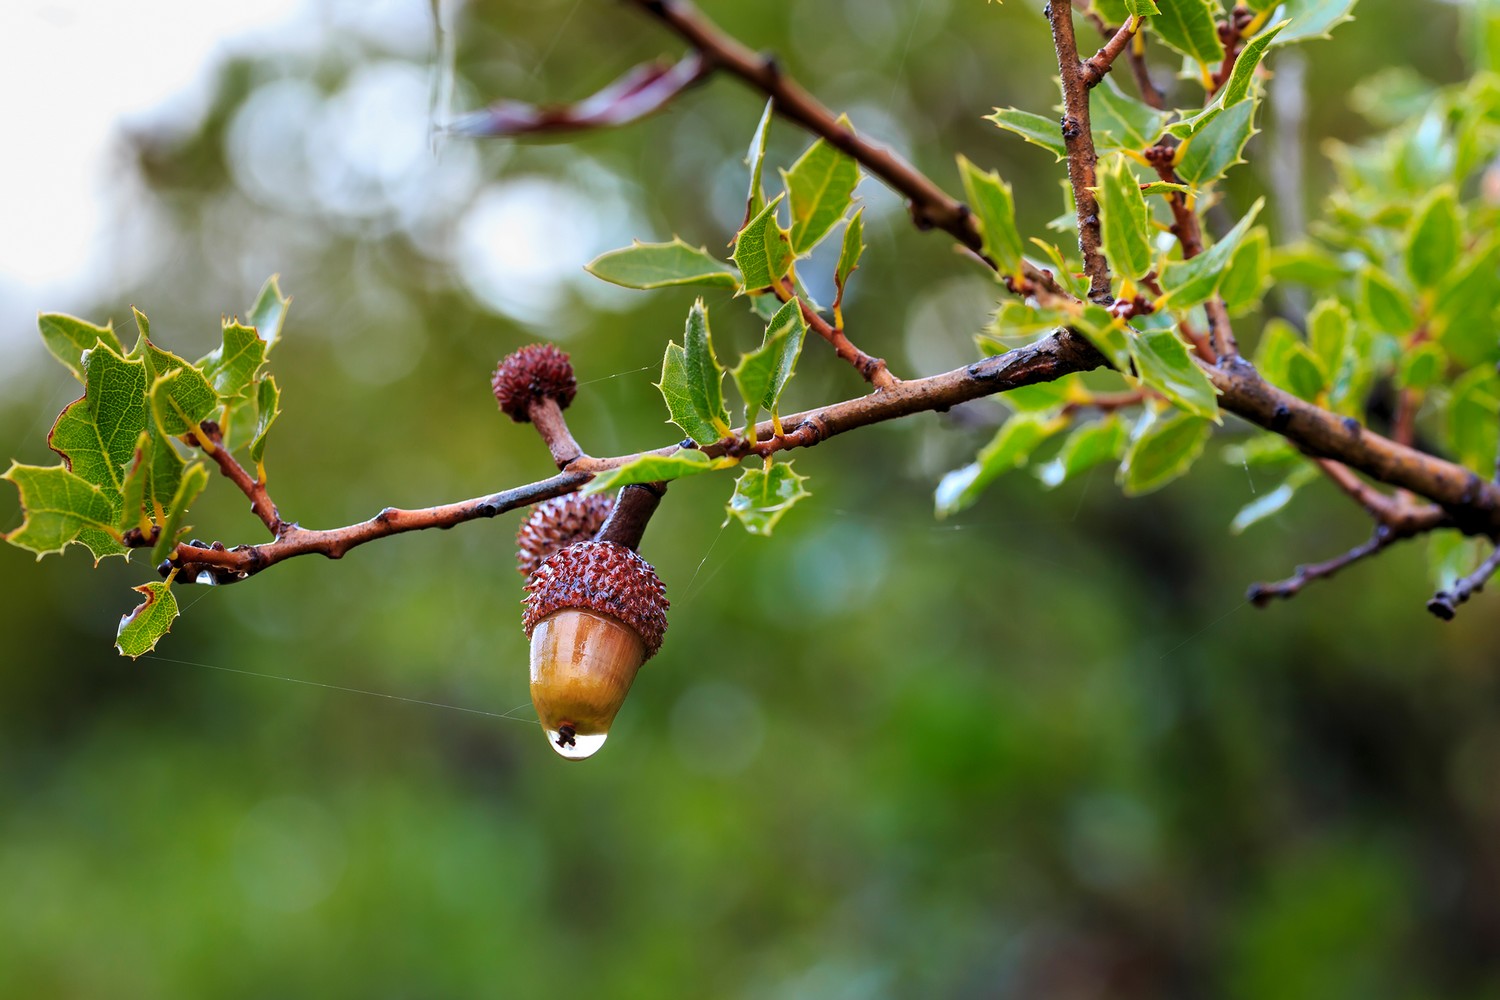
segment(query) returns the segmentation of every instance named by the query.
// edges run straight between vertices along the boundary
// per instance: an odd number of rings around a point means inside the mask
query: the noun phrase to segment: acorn
[[[517,567],[522,576],[529,579],[549,556],[566,546],[593,538],[614,508],[614,499],[603,494],[583,495],[574,493],[562,496],[536,505],[517,533]]]
[[[533,420],[533,408],[551,400],[559,410],[566,409],[577,394],[577,382],[568,355],[551,344],[538,343],[523,347],[502,359],[492,377],[492,389],[500,410],[516,422],[525,423]]]
[[[528,584],[522,625],[530,640],[530,691],[540,722],[553,749],[566,759],[584,759],[601,747],[641,665],[659,650],[667,625],[665,588],[649,563],[629,547],[612,541],[584,541],[562,548],[543,561]]]

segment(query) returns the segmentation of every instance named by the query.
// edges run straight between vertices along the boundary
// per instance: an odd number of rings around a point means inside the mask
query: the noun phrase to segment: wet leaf
[[[169,630],[179,613],[176,601],[170,590],[170,581],[156,581],[132,589],[144,595],[144,600],[130,612],[121,618],[117,632],[116,647],[120,654],[134,659],[153,650],[158,642]]]
[[[798,256],[806,253],[819,243],[846,213],[852,202],[853,192],[860,179],[858,165],[853,159],[823,139],[817,139],[789,169],[782,172],[791,214],[791,247]],[[840,122],[848,128],[847,118]]]
[[[1023,251],[1021,239],[1016,225],[1012,189],[994,171],[982,172],[965,157],[959,156],[958,163],[969,206],[975,217],[981,233],[983,251],[995,264],[999,274],[1019,276],[1023,269]]]
[[[1183,410],[1211,420],[1218,420],[1217,395],[1212,383],[1190,354],[1185,343],[1174,329],[1142,331],[1130,339],[1132,355],[1140,381],[1165,396]]]
[[[752,535],[769,536],[780,519],[795,505],[811,494],[803,487],[807,477],[796,474],[789,463],[774,464],[768,469],[753,468],[745,470],[736,482],[734,491],[727,505],[728,514],[737,519]]]
[[[776,285],[789,269],[794,258],[789,235],[780,225],[775,217],[783,195],[766,205],[739,233],[736,239],[733,259],[741,271],[744,291],[756,291]]]
[[[734,459],[712,460],[701,452],[694,450],[680,450],[668,456],[644,455],[620,467],[598,475],[585,486],[581,493],[592,494],[615,490],[626,485],[674,480],[734,465]]]
[[[704,285],[722,287],[738,287],[738,281],[726,265],[709,254],[705,248],[694,248],[677,237],[670,242],[653,244],[635,242],[629,247],[605,253],[585,266],[588,271],[603,280],[626,287],[646,290],[679,285]]]
[[[1127,451],[1119,470],[1118,478],[1127,496],[1139,496],[1159,489],[1187,472],[1201,453],[1209,437],[1212,424],[1205,419],[1176,411],[1168,411],[1168,417],[1148,409],[1137,424]]]

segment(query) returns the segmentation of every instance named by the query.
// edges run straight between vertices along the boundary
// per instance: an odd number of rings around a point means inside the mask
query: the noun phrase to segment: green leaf
[[[722,383],[725,371],[716,356],[712,343],[707,310],[703,300],[699,297],[690,310],[685,326],[684,345],[689,390],[694,404],[701,416],[710,421],[723,434],[729,431],[729,417],[723,394]]]
[[[201,422],[211,416],[217,407],[218,399],[211,386],[196,369],[183,366],[156,377],[148,394],[148,400],[157,426],[165,437],[173,437],[197,432]]]
[[[1320,357],[1305,344],[1295,329],[1281,318],[1273,318],[1264,326],[1254,359],[1255,365],[1265,379],[1301,398],[1311,401],[1324,391],[1328,381],[1328,371]]]
[[[282,294],[279,284],[279,275],[272,274],[261,289],[246,318],[248,324],[256,330],[259,337],[265,344],[264,354],[268,354],[279,338],[291,300]]]
[[[152,438],[148,431],[142,430],[137,440],[132,460],[127,467],[116,527],[122,532],[135,528],[149,531],[149,516],[146,512],[146,496],[150,481]]]
[[[126,467],[132,460],[139,435],[146,425],[144,404],[147,374],[145,364],[122,357],[106,345],[100,344],[83,356],[82,363],[85,385],[84,395],[66,407],[59,415],[49,435],[48,445],[63,458],[66,468],[87,482],[101,489],[112,505],[117,504],[124,484]]]
[[[1249,95],[1255,72],[1270,44],[1286,26],[1288,21],[1283,20],[1260,34],[1246,44],[1237,58],[1229,78],[1212,101],[1199,111],[1167,126],[1165,131],[1178,138],[1185,141],[1198,135],[1228,110],[1241,104]],[[1244,112],[1247,118],[1253,116],[1253,112]]]
[[[1448,276],[1435,295],[1433,325],[1436,337],[1455,359],[1466,367],[1495,362],[1500,356],[1500,339],[1496,335],[1496,315],[1500,308],[1500,282],[1494,279],[1500,271],[1500,241],[1492,240],[1484,243],[1467,255],[1463,263]]]
[[[1126,11],[1133,16],[1141,17],[1159,14],[1160,10],[1154,0],[1124,0]]]
[[[1034,383],[1007,390],[1002,397],[1002,402],[1013,411],[1024,412],[1055,411],[1067,404],[1076,390],[1076,383],[1066,377],[1047,382]]]
[[[835,308],[841,305],[848,279],[857,268],[865,247],[862,237],[863,232],[862,207],[853,216],[846,225],[842,242],[841,250],[835,273],[836,292]]]
[[[1036,471],[1037,478],[1049,489],[1055,488],[1102,462],[1113,460],[1120,455],[1127,441],[1127,433],[1124,423],[1117,414],[1111,414],[1103,419],[1079,426],[1065,440],[1057,456]]]
[[[1451,446],[1461,464],[1485,478],[1493,477],[1495,470],[1497,444],[1500,440],[1500,383],[1492,369],[1484,368],[1468,372],[1454,385],[1447,415],[1447,429]]]
[[[1250,231],[1232,256],[1221,283],[1219,292],[1231,314],[1239,314],[1258,304],[1262,299],[1268,280],[1270,256],[1269,234],[1264,227],[1256,227]]]
[[[189,509],[208,484],[209,476],[206,467],[201,463],[195,462],[187,467],[182,474],[176,491],[168,506],[165,521],[152,554],[153,563],[159,563],[170,556],[179,538],[187,529],[182,520]]]
[[[745,221],[748,222],[764,208],[766,201],[762,181],[763,167],[770,124],[773,117],[774,107],[774,97],[767,101],[765,108],[754,133],[744,162],[750,169],[750,175],[746,205]]]
[[[222,327],[222,345],[200,360],[197,365],[221,398],[225,400],[239,399],[247,394],[264,362],[268,344],[259,335],[256,327],[227,320]]]
[[[1331,373],[1337,371],[1350,341],[1352,317],[1348,308],[1335,298],[1327,298],[1317,302],[1307,315],[1308,343],[1326,371]]]
[[[1019,276],[1023,269],[1023,246],[1016,226],[1012,190],[994,171],[982,172],[964,156],[960,155],[958,161],[963,184],[969,204],[981,231],[983,252],[993,261],[999,274]]]
[[[1148,197],[1155,195],[1165,195],[1173,193],[1188,194],[1193,190],[1186,184],[1158,181],[1153,181],[1142,186],[1142,194]]]
[[[1196,189],[1220,179],[1229,168],[1243,161],[1241,153],[1249,138],[1256,133],[1253,122],[1256,101],[1244,101],[1225,111],[1197,133],[1184,151],[1177,167],[1177,173]]]
[[[1279,38],[1277,44],[1282,45],[1318,38],[1327,38],[1332,27],[1353,19],[1348,14],[1358,0],[1287,0],[1283,13],[1291,23]]]
[[[1162,277],[1162,286],[1171,297],[1171,308],[1182,309],[1201,303],[1214,295],[1230,260],[1264,204],[1265,198],[1257,200],[1248,212],[1219,242],[1190,260],[1173,262]]]
[[[1130,345],[1123,321],[1097,305],[1088,304],[1074,321],[1074,327],[1086,337],[1109,360],[1113,367],[1123,372],[1129,372],[1131,359]]]
[[[1172,113],[1155,109],[1141,101],[1126,94],[1115,82],[1113,76],[1105,76],[1101,83],[1090,91],[1090,115],[1097,151],[1102,153],[1121,148],[1141,151],[1155,144]]]
[[[1118,478],[1127,496],[1139,496],[1159,489],[1186,472],[1201,453],[1211,431],[1211,422],[1179,411],[1172,416],[1164,417],[1152,410],[1146,410],[1133,432],[1130,444],[1119,470]]]
[[[674,480],[734,465],[734,459],[711,460],[700,451],[683,449],[666,456],[647,454],[620,467],[598,475],[585,486],[581,492],[587,495],[610,491],[626,485]]]
[[[109,324],[101,327],[72,316],[58,313],[43,313],[38,315],[38,328],[47,350],[59,361],[80,381],[84,380],[82,369],[82,355],[101,341],[117,354],[123,354],[123,347]]]
[[[1441,347],[1430,340],[1408,349],[1402,354],[1397,374],[1397,384],[1402,388],[1422,391],[1433,387],[1443,377],[1444,357]]]
[[[782,176],[788,197],[792,222],[791,241],[793,251],[800,256],[815,247],[846,213],[852,201],[853,192],[860,179],[856,161],[824,140],[818,138]],[[847,119],[840,119],[841,124],[848,128]]]
[[[749,533],[768,537],[781,517],[798,502],[811,494],[802,486],[807,478],[794,472],[789,463],[773,465],[768,469],[751,468],[744,471],[736,482],[734,491],[727,505],[728,514],[739,520]]]
[[[661,381],[657,385],[667,405],[671,421],[684,431],[692,441],[705,445],[717,441],[722,435],[719,429],[698,407],[690,382],[686,354],[683,348],[674,343],[669,343],[664,357]]]
[[[794,372],[804,343],[807,328],[799,304],[794,300],[787,303],[771,320],[766,329],[762,347],[763,352],[768,345],[772,347],[771,356],[774,363],[771,372],[771,377],[759,399],[759,407],[774,414],[778,412],[780,396]],[[747,403],[754,397],[746,396]]]
[[[997,126],[1053,153],[1060,162],[1066,157],[1066,148],[1058,122],[1053,119],[1012,108],[996,108],[994,113],[984,118]]]
[[[733,258],[742,273],[744,291],[749,292],[772,287],[786,274],[794,258],[789,236],[775,218],[783,194],[765,206],[759,214],[741,229],[736,239]]]
[[[1159,0],[1160,13],[1146,23],[1167,45],[1200,64],[1205,65],[1223,60],[1223,49],[1217,34],[1216,15],[1221,11],[1209,0]]]
[[[1231,534],[1239,535],[1253,525],[1270,517],[1285,509],[1300,488],[1317,477],[1316,468],[1308,463],[1296,467],[1281,484],[1274,489],[1259,496],[1242,507],[1233,518],[1230,525]]]
[[[1001,474],[1024,465],[1033,451],[1044,441],[1067,425],[1066,419],[1035,413],[1018,413],[1007,420],[994,437],[978,454],[976,462],[949,473],[943,477],[935,493],[936,515],[942,518],[966,509],[974,503],[990,483]]]
[[[585,266],[589,272],[605,281],[626,287],[645,290],[681,285],[702,285],[733,288],[738,286],[738,281],[726,265],[713,257],[703,248],[694,248],[677,237],[668,243],[648,244],[636,241],[629,247],[604,253]]]
[[[1219,419],[1216,392],[1207,376],[1189,353],[1186,345],[1174,329],[1142,331],[1130,339],[1132,354],[1139,378],[1144,384],[1165,396],[1183,410],[1215,421]]]
[[[1112,164],[1100,173],[1098,190],[1104,250],[1110,264],[1118,275],[1132,282],[1138,281],[1153,268],[1153,259],[1150,241],[1148,210],[1137,179],[1123,157],[1116,156]]]
[[[1274,281],[1293,283],[1316,289],[1327,288],[1345,280],[1352,271],[1342,261],[1325,250],[1311,244],[1303,242],[1274,248],[1271,255],[1271,276]]]
[[[1367,267],[1360,274],[1360,302],[1364,317],[1378,329],[1393,334],[1406,334],[1415,329],[1416,321],[1415,314],[1408,294],[1404,292],[1383,272],[1373,267]]]
[[[259,383],[257,389],[257,417],[254,435],[249,445],[249,452],[252,460],[258,465],[262,463],[267,433],[280,413],[279,398],[279,389],[274,378],[268,376]]]
[[[121,618],[117,633],[116,647],[120,654],[134,659],[153,650],[160,638],[166,634],[179,613],[176,601],[170,590],[170,581],[156,581],[132,589],[144,595],[142,603]]]
[[[1419,288],[1433,288],[1448,277],[1459,259],[1463,234],[1459,218],[1456,193],[1451,185],[1444,185],[1431,193],[1416,211],[1407,235],[1405,258],[1407,272]]]
[[[2,536],[9,543],[36,553],[38,557],[62,551],[70,542],[79,541],[90,549],[96,562],[109,555],[123,554],[128,551],[118,542],[118,494],[113,495],[61,466],[41,467],[14,463],[1,477],[17,485],[24,520],[21,525]]]

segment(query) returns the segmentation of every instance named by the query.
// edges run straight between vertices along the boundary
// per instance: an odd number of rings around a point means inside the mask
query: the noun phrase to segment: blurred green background
[[[1213,458],[1162,493],[1127,503],[1104,470],[1052,493],[1018,474],[954,522],[933,521],[932,487],[989,436],[997,404],[865,430],[794,457],[814,493],[767,541],[722,524],[728,476],[674,485],[644,542],[674,602],[666,647],[644,670],[604,752],[582,765],[552,755],[529,709],[512,540],[520,515],[368,545],[338,563],[300,558],[232,589],[178,589],[185,612],[156,654],[131,663],[113,653],[114,629],[149,567],[0,552],[0,993],[8,997],[517,996],[1466,998],[1500,996],[1500,707],[1492,594],[1443,625],[1422,609],[1430,592],[1420,546],[1409,544],[1262,612],[1243,603],[1244,587],[1361,541],[1364,517],[1323,486],[1240,538],[1226,531],[1234,510],[1275,481]],[[266,458],[282,513],[317,528],[545,477],[546,451],[495,412],[486,379],[498,356],[543,337],[571,351],[583,388],[569,416],[586,449],[611,455],[673,440],[652,380],[693,293],[625,293],[583,275],[584,261],[635,236],[724,246],[742,212],[743,153],[763,102],[725,78],[642,125],[545,144],[428,142],[433,26],[421,0],[361,6],[326,0],[215,65],[188,111],[121,132],[119,225],[148,222],[134,266],[47,306],[126,326],[132,302],[150,314],[159,341],[191,357],[214,344],[220,313],[242,311],[271,271],[295,300],[273,363],[285,404]],[[955,150],[1011,179],[1032,233],[1061,210],[1058,167],[979,119],[998,103],[1047,112],[1055,65],[1036,5],[968,0],[709,0],[704,8],[755,48],[773,49],[814,92],[956,190]],[[442,10],[457,43],[455,110],[496,98],[571,100],[679,43],[622,3],[498,0]],[[937,235],[914,232],[891,194],[865,183],[868,250],[845,307],[852,333],[902,375],[932,373],[968,361],[996,290]],[[1303,60],[1308,100],[1303,176],[1309,208],[1330,181],[1320,137],[1356,138],[1369,128],[1346,105],[1350,83],[1392,64],[1447,82],[1464,73],[1456,6],[1366,3],[1336,37],[1277,57]],[[3,457],[46,463],[45,428],[76,388],[11,309],[0,418]],[[856,395],[862,384],[819,343],[809,343],[787,408]],[[242,497],[218,483],[192,513],[198,535],[234,544],[263,538]],[[1268,184],[1257,158],[1286,147],[1273,106],[1229,195],[1248,199]],[[723,358],[759,339],[754,320],[722,296],[709,300]],[[263,673],[503,714],[505,719],[231,672]],[[807,140],[778,123],[771,162],[786,166]],[[19,520],[10,488],[0,491],[0,525]]]

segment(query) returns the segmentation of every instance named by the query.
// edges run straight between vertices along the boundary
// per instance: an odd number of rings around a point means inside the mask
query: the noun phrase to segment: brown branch
[[[1381,525],[1369,540],[1338,556],[1320,563],[1298,566],[1291,577],[1272,583],[1260,583],[1251,585],[1245,598],[1256,607],[1263,607],[1276,598],[1288,599],[1296,595],[1309,583],[1330,577],[1347,566],[1378,553],[1396,541],[1407,537]]]
[[[528,418],[548,448],[557,467],[562,470],[584,453],[572,435],[562,411],[556,399],[549,397],[540,397],[531,402],[527,411]]]
[[[1166,110],[1166,98],[1162,90],[1156,86],[1151,78],[1149,68],[1145,56],[1145,36],[1137,34],[1135,43],[1131,45],[1128,54],[1128,60],[1142,100],[1154,109]]]
[[[623,545],[633,550],[638,548],[650,519],[668,488],[666,481],[653,483],[627,485],[620,490],[616,502],[607,519],[594,536],[595,540],[613,542]]]
[[[1446,519],[1441,508],[1434,504],[1416,504],[1401,495],[1391,496],[1381,492],[1363,481],[1343,464],[1321,457],[1314,462],[1335,485],[1351,499],[1362,507],[1378,522],[1399,531],[1416,533],[1439,526]]]
[[[786,73],[774,58],[756,53],[718,27],[691,4],[680,0],[630,0],[634,5],[653,16],[695,48],[700,55],[715,68],[726,71],[774,101],[774,111],[779,116],[803,128],[855,159],[861,166],[907,199],[912,220],[921,229],[940,229],[977,254],[982,254],[982,237],[968,207],[948,194],[893,150],[858,135]],[[1023,277],[1029,285],[1058,298],[1071,298],[1049,273],[1026,262]],[[1021,287],[1018,292],[1034,291],[1032,287]]]
[[[1455,617],[1457,608],[1483,589],[1488,580],[1500,569],[1500,548],[1496,548],[1474,572],[1457,580],[1451,588],[1438,591],[1428,603],[1426,608],[1440,619],[1451,620]]]
[[[1047,4],[1045,12],[1050,22],[1060,72],[1064,107],[1061,131],[1065,146],[1070,185],[1074,196],[1079,233],[1078,242],[1085,272],[1089,278],[1088,298],[1106,305],[1111,301],[1109,266],[1101,248],[1101,229],[1098,204],[1095,196],[1097,155],[1092,138],[1088,88],[1084,67],[1078,57],[1071,6],[1059,0]]]
[[[890,372],[884,359],[870,355],[855,346],[841,328],[834,327],[825,320],[805,301],[796,295],[786,283],[780,283],[773,288],[778,299],[784,303],[796,298],[806,325],[832,345],[837,355],[856,369],[864,379],[878,389],[889,389],[900,381]]]
[[[1116,59],[1131,43],[1139,28],[1139,19],[1131,15],[1126,21],[1095,54],[1083,63],[1083,80],[1086,86],[1091,88],[1097,85],[1111,69]]]
[[[1181,192],[1171,191],[1165,194],[1174,220],[1170,230],[1177,239],[1181,248],[1183,260],[1188,260],[1203,252],[1204,246],[1200,220]],[[1238,358],[1238,348],[1227,309],[1221,297],[1216,294],[1204,303],[1215,359]],[[1181,180],[1175,171],[1176,146],[1164,142],[1146,151],[1146,159],[1165,183],[1181,184]]]
[[[673,65],[654,63],[636,67],[596,94],[572,104],[540,106],[514,101],[499,101],[482,110],[459,118],[448,127],[451,132],[474,137],[511,137],[619,126],[637,121],[661,110],[682,93],[706,79],[715,67],[694,52]]]
[[[279,538],[287,526],[269,495],[264,481],[253,479],[223,444],[222,430],[215,421],[206,420],[200,423],[201,434],[188,433],[183,437],[189,444],[199,448],[217,464],[221,473],[235,485],[251,502],[251,511],[262,521],[274,538]]]

